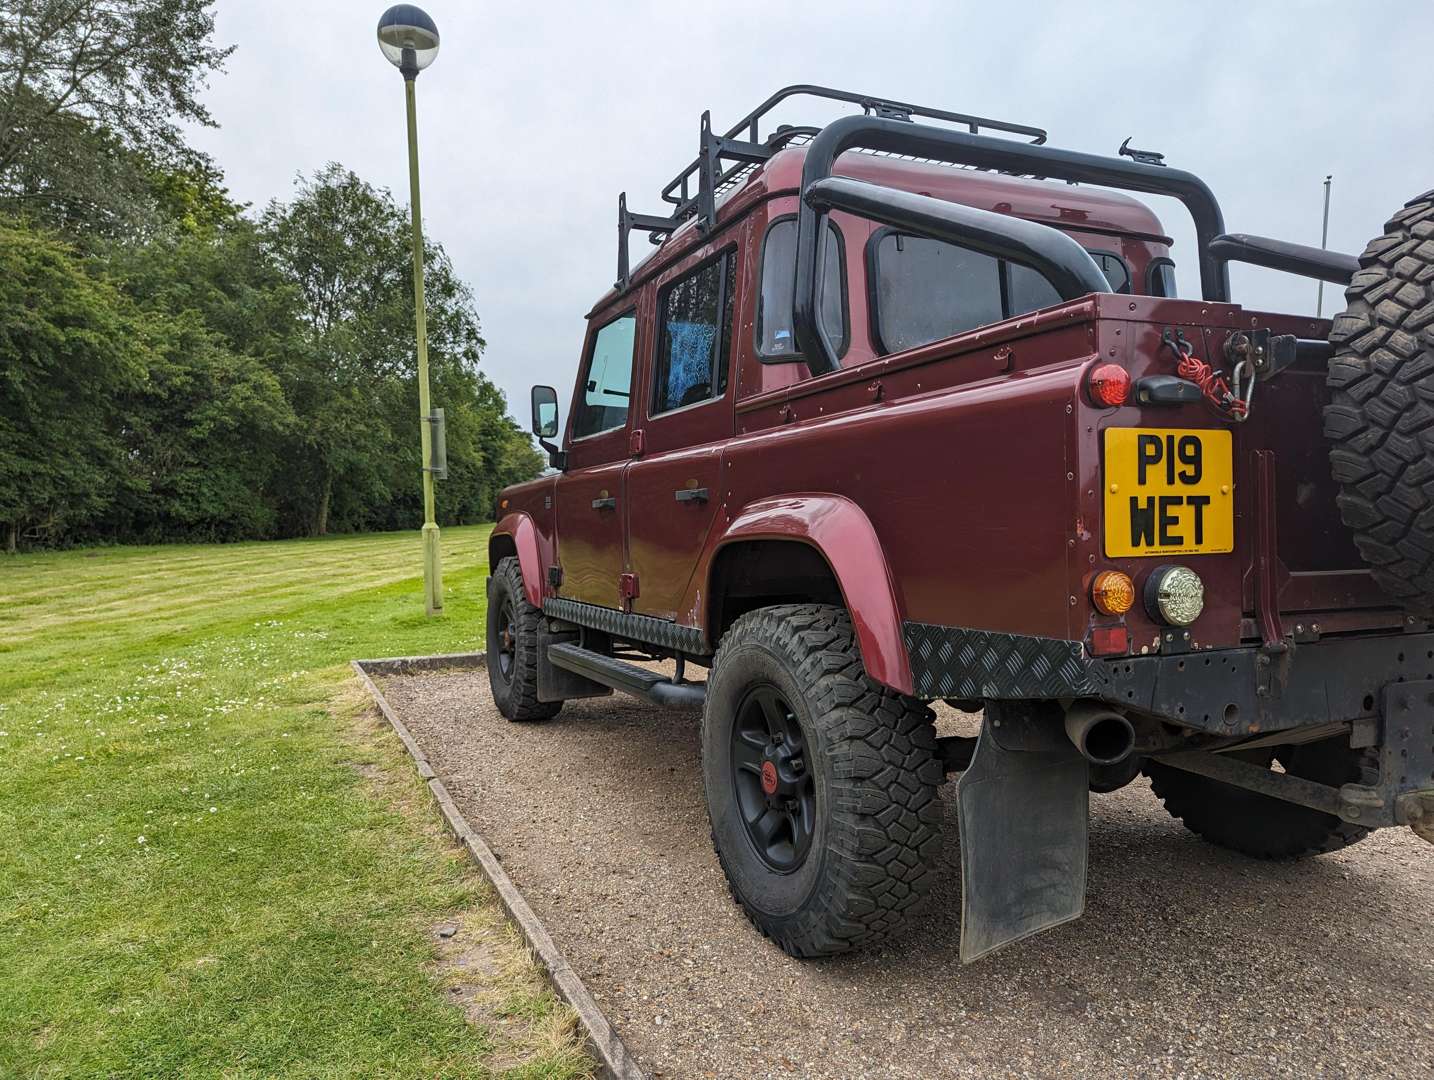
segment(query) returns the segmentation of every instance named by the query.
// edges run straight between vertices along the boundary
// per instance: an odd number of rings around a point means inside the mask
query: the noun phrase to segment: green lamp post
[[[433,454],[435,427],[441,423],[441,415],[433,413],[430,403],[423,268],[423,250],[417,146],[415,85],[418,74],[436,59],[440,38],[434,21],[415,5],[399,4],[388,9],[379,20],[377,35],[382,54],[401,71],[405,85],[412,227],[413,271],[415,301],[424,509],[425,519],[422,527],[425,604],[428,615],[441,614],[443,607],[439,529],[435,519],[434,479],[439,468]]]

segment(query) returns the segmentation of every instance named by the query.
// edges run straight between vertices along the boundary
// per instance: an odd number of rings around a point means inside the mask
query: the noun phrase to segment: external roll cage
[[[1359,267],[1355,257],[1246,234],[1226,235],[1221,208],[1209,187],[1194,174],[1162,165],[1157,154],[1124,151],[1131,161],[1045,146],[1046,131],[1037,128],[805,84],[779,90],[721,136],[713,132],[708,113],[702,114],[698,157],[663,189],[662,198],[672,209],[668,215],[635,214],[627,209],[625,194],[619,196],[618,290],[629,287],[629,233],[642,230],[658,243],[691,217],[703,233],[716,224],[716,198],[798,136],[809,138],[801,181],[794,300],[794,334],[800,354],[814,377],[838,368],[837,355],[818,318],[821,265],[829,231],[823,227],[826,216],[835,209],[1009,259],[1042,272],[1065,300],[1110,289],[1095,262],[1072,238],[1049,226],[832,174],[838,157],[849,150],[883,153],[1034,178],[1058,180],[1174,197],[1183,203],[1195,223],[1202,297],[1210,302],[1230,302],[1229,261],[1238,261],[1345,284]],[[821,128],[779,127],[763,140],[760,123],[779,103],[801,95],[861,106],[864,114],[845,116]],[[1031,141],[980,134],[984,129],[1019,136]],[[914,122],[917,118],[967,129]]]
[[[1212,192],[1197,176],[1180,170],[870,116],[848,116],[827,125],[808,145],[803,171],[798,224],[794,333],[798,347],[813,376],[837,369],[838,361],[817,317],[822,222],[833,207],[869,215],[879,202],[887,205],[882,221],[920,231],[923,224],[904,216],[916,210],[901,193],[871,184],[861,200],[868,208],[860,211],[850,204],[857,196],[844,184],[834,201],[830,178],[838,155],[853,149],[902,154],[945,163],[1171,196],[1181,200],[1194,218],[1199,243],[1202,292],[1206,301],[1227,302],[1230,296],[1227,264],[1209,245],[1225,231],[1222,212]],[[997,252],[1043,272],[1065,300],[1092,291],[1110,291],[1102,275],[1099,288],[1070,292],[1082,274],[1075,271],[1076,258],[1048,237],[1035,240],[1031,228],[1080,246],[1055,229],[1006,216],[927,199],[958,212],[946,216],[946,234],[936,237],[975,246],[988,234],[1000,231],[1016,246]]]

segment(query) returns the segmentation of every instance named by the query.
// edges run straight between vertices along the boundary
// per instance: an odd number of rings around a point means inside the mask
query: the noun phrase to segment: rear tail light
[[[1124,405],[1129,399],[1131,384],[1129,373],[1119,365],[1111,363],[1095,365],[1090,371],[1087,380],[1087,393],[1094,405],[1106,407]]]
[[[1091,584],[1091,593],[1092,601],[1097,610],[1106,615],[1120,615],[1126,613],[1134,605],[1135,591],[1132,579],[1121,571],[1105,571],[1096,575]]]

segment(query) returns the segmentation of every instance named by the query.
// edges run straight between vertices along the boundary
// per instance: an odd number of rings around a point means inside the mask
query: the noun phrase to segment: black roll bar
[[[1360,267],[1358,257],[1300,244],[1247,234],[1224,234],[1213,239],[1208,247],[1219,257],[1227,261],[1237,261],[1338,284],[1348,284]]]
[[[826,126],[807,147],[798,215],[797,263],[794,296],[794,333],[797,345],[813,376],[837,369],[837,358],[818,320],[820,250],[826,211],[810,205],[805,196],[817,182],[830,178],[838,155],[857,148],[1011,173],[1087,183],[1178,198],[1188,208],[1196,226],[1203,299],[1214,302],[1229,301],[1228,269],[1223,258],[1209,248],[1212,240],[1224,232],[1223,214],[1212,192],[1197,176],[1181,170],[973,134],[873,116],[846,116]]]
[[[1111,292],[1108,280],[1087,251],[1069,235],[1043,224],[846,177],[829,177],[811,184],[803,198],[807,204],[822,214],[836,208],[887,225],[891,225],[1031,267],[1044,275],[1064,301],[1096,292]]]

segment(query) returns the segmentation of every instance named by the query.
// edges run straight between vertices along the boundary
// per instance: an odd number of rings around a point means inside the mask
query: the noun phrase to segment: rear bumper
[[[1257,647],[1092,661],[1099,689],[1094,696],[1192,729],[1222,735],[1248,735],[1343,721],[1378,720],[1386,686],[1434,679],[1434,633],[1336,638],[1290,645],[1289,651],[1271,656]]]
[[[1291,644],[1288,651],[1274,655],[1252,648],[1137,658],[1107,663],[1102,698],[1204,732],[1237,737],[1348,723],[1350,746],[1375,750],[1380,773],[1374,786],[1355,784],[1327,787],[1253,768],[1262,782],[1281,781],[1268,792],[1366,826],[1410,825],[1419,836],[1434,843],[1434,633],[1339,638]],[[1252,766],[1196,752],[1176,756],[1203,761],[1197,771],[1221,780],[1220,770]]]
[[[1295,793],[1271,785],[1290,779],[1245,765],[1245,771],[1262,775],[1253,788],[1366,825],[1407,824],[1434,843],[1434,632],[1336,638],[1290,644],[1286,652],[1271,655],[1256,647],[1104,659],[1088,658],[1081,643],[907,622],[904,628],[917,696],[970,700],[1033,699],[1097,699],[1201,733],[1232,739],[1346,723],[1352,747],[1377,748],[1380,776],[1376,787],[1354,785]],[[1234,773],[1242,763],[1205,752],[1175,752],[1189,761],[1178,766],[1241,786],[1253,786]]]
[[[1186,728],[1228,737],[1381,717],[1381,696],[1386,685],[1434,679],[1434,633],[1404,633],[1342,637],[1290,644],[1286,653],[1271,655],[1257,647],[1112,658],[1089,658],[1080,642],[906,621],[903,627],[916,696],[928,699],[998,700],[1094,698],[1164,719]]]

